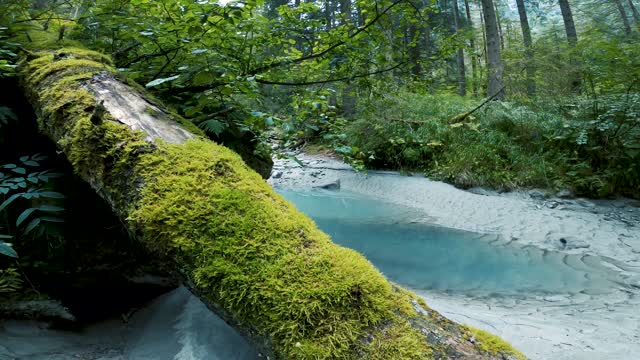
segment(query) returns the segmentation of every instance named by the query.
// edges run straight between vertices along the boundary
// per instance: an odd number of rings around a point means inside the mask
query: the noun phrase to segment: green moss
[[[494,335],[482,330],[468,326],[463,326],[468,332],[467,338],[475,338],[476,347],[483,352],[495,355],[504,354],[513,356],[518,360],[527,360],[526,356],[512,347],[511,345],[500,338]]]
[[[33,84],[37,84],[54,73],[65,70],[67,71],[72,69],[77,71],[84,68],[91,69],[113,71],[113,69],[103,64],[90,59],[76,58],[72,58],[56,61],[54,61],[47,65],[38,67],[32,75],[27,79]]]
[[[23,31],[18,32],[16,40],[25,46],[26,48],[39,50],[44,49],[52,50],[67,47],[81,47],[82,45],[77,41],[68,37],[75,25],[75,21],[54,20],[50,22],[47,30],[43,30],[43,24],[37,21],[33,21],[26,23],[24,23],[22,27]],[[62,40],[59,40],[60,29],[64,26],[65,28],[65,35]]]
[[[200,289],[207,289],[207,296],[221,305],[246,324],[259,324],[260,332],[276,339],[276,347],[290,358],[314,358],[323,359],[348,356],[356,339],[365,334],[368,328],[392,317],[393,299],[390,284],[360,254],[331,243],[328,237],[316,228],[315,224],[278,195],[231,150],[207,141],[194,140],[182,145],[161,145],[159,151],[142,157],[137,171],[147,183],[137,207],[130,215],[130,220],[142,227],[146,246],[163,255],[172,254],[180,259],[179,263],[188,264],[187,275]]]

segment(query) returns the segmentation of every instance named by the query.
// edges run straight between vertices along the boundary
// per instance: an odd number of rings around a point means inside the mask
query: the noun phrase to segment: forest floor
[[[281,159],[276,160],[272,177],[269,181],[275,188],[298,189],[318,187],[340,189],[373,197],[388,202],[420,210],[425,215],[422,221],[451,228],[495,235],[495,246],[532,246],[551,252],[564,254],[567,262],[578,257],[580,263],[571,266],[599,268],[614,272],[621,280],[620,286],[605,292],[586,292],[545,296],[536,295],[515,297],[455,295],[430,291],[421,293],[429,305],[451,319],[490,331],[510,342],[532,359],[576,360],[581,359],[635,359],[640,350],[640,314],[637,310],[640,306],[640,202],[632,199],[594,200],[579,198],[568,198],[569,194],[552,194],[542,190],[531,190],[501,194],[483,189],[462,190],[441,182],[435,182],[421,176],[403,176],[395,172],[371,171],[365,174],[357,174],[346,164],[330,156],[295,154],[305,167],[291,160]]]

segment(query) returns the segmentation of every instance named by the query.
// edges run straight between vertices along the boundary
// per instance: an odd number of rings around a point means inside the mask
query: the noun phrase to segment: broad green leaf
[[[14,249],[9,244],[2,241],[0,241],[0,254],[4,254],[3,255],[15,258],[18,258],[18,255]]]
[[[57,217],[47,216],[45,216],[40,218],[42,222],[43,221],[59,223],[63,223],[64,221],[64,219]]]
[[[27,226],[24,232],[26,234],[27,234],[34,230],[41,222],[41,218],[37,218],[33,220],[27,225]]]
[[[65,209],[61,207],[52,205],[44,204],[36,206],[36,208],[39,210],[47,212],[57,212],[64,211]]]
[[[20,226],[33,212],[37,210],[36,208],[29,208],[21,213],[17,219],[16,222],[16,226]]]
[[[38,192],[40,198],[41,197],[50,198],[61,199],[66,197],[62,194],[57,192],[49,191],[40,191],[42,192]]]
[[[176,75],[166,78],[162,78],[156,79],[146,84],[145,87],[149,88],[157,86],[166,82],[174,81],[180,77],[180,75]]]
[[[22,193],[18,193],[16,194],[15,194],[6,199],[1,205],[0,203],[0,211],[2,211],[9,205],[14,201],[23,195]]]

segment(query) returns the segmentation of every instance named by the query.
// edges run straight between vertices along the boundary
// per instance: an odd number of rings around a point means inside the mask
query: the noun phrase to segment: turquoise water
[[[314,219],[321,229],[331,235],[335,242],[358,251],[364,255],[391,280],[413,289],[472,294],[573,293],[583,292],[600,293],[617,286],[616,274],[601,265],[596,257],[579,257],[527,247],[508,246],[491,244],[488,236],[479,234],[454,230],[415,222],[424,218],[419,212],[355,194],[316,190],[303,192],[279,191],[283,196],[292,202],[302,211]]]

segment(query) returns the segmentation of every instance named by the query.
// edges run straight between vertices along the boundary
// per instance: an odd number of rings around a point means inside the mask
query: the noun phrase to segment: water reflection
[[[388,277],[392,280],[413,289],[471,293],[495,294],[604,292],[619,286],[616,273],[602,266],[598,258],[571,256],[560,253],[545,251],[533,247],[497,246],[481,239],[483,235],[444,228],[415,222],[423,217],[419,212],[350,193],[313,190],[301,192],[281,191],[282,195],[315,220],[320,228],[332,236],[335,242],[361,252]]]

